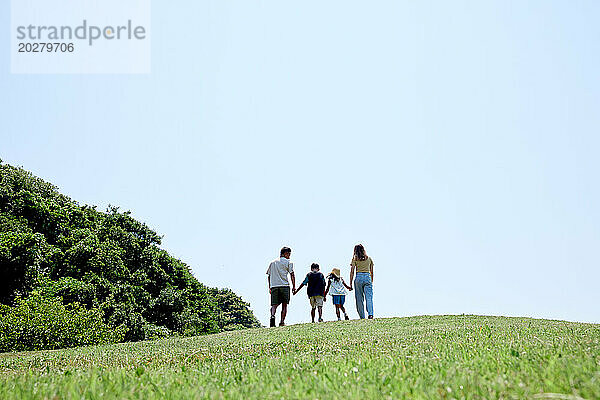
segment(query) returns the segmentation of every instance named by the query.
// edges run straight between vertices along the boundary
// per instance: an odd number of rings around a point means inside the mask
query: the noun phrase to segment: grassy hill
[[[137,398],[141,399],[218,398],[300,398],[323,399],[360,398],[500,398],[600,399],[600,325],[520,318],[465,316],[425,316],[420,317],[334,322],[298,325],[280,328],[262,328],[185,338],[170,338],[151,341],[38,352],[0,354],[0,398]]]

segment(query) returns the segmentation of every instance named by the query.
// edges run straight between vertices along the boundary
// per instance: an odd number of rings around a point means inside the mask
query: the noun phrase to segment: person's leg
[[[369,276],[367,281],[364,287],[364,293],[365,295],[367,312],[369,319],[372,319],[374,315],[373,304],[373,291],[372,284],[370,276]]]
[[[318,309],[319,317],[318,322],[323,322],[322,313],[323,301],[323,297],[321,296],[315,296],[311,298],[313,301],[313,307],[315,307]]]
[[[281,318],[279,326],[284,326],[285,324],[285,319],[287,312],[287,307],[289,303],[290,299],[290,287],[288,286],[286,287],[281,288],[280,293],[280,299],[279,299],[282,304]]]
[[[345,320],[349,320],[349,318],[344,306],[345,302],[345,295],[341,296],[340,306],[340,310],[343,312],[345,319]]]
[[[354,285],[356,305],[357,311],[361,319],[365,319],[364,311],[363,296],[364,298],[363,287],[363,283],[361,279],[359,274],[355,279]]]
[[[287,312],[287,305],[286,303],[282,303],[281,318],[280,322],[280,326],[286,325],[285,324],[285,319]]]
[[[279,289],[278,287],[274,287],[270,289],[271,297],[271,310],[270,327],[274,327],[276,325],[275,322],[275,316],[277,309],[278,305],[282,302],[279,299]]]
[[[340,306],[341,305],[337,304],[335,305],[336,315],[339,321],[340,318]]]
[[[271,308],[270,326],[271,327],[275,327],[276,325],[275,319],[275,315],[278,305],[272,305]]]
[[[314,324],[315,320],[315,310],[314,306],[311,310],[311,320]]]

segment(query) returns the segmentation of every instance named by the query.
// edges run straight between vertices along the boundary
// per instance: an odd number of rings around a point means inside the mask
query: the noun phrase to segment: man
[[[293,291],[294,296],[307,284],[307,293],[311,307],[311,318],[313,324],[315,321],[315,309],[318,309],[319,318],[318,321],[323,323],[322,313],[323,315],[323,303],[325,300],[325,279],[320,270],[319,264],[313,263],[311,266],[311,270],[306,276],[304,280],[297,290]]]
[[[289,273],[292,283],[292,290],[295,290],[295,277],[293,269],[293,264],[289,261],[291,254],[291,249],[288,247],[283,247],[280,252],[280,259],[272,261],[267,270],[269,290],[271,297],[271,310],[270,327],[275,327],[275,316],[278,306],[282,304],[280,326],[285,326],[285,319],[287,312],[287,306],[290,300],[290,289],[287,275]]]

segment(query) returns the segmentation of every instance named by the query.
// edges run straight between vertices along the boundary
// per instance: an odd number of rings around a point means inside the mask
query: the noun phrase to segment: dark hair
[[[340,277],[339,277],[332,273],[330,273],[327,277],[327,279],[331,280],[332,279],[337,282],[340,280]]]
[[[359,244],[354,247],[354,259],[356,259],[360,261],[363,261],[367,259],[367,255],[364,246],[361,244]]]
[[[315,269],[319,269],[319,267],[320,269],[319,264],[315,263],[312,263],[311,266],[311,270]]]
[[[291,253],[291,248],[287,247],[283,247],[280,251],[280,256],[283,256],[288,253]]]

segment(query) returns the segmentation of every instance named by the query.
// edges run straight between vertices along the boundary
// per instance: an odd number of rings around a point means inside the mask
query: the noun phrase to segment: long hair
[[[359,244],[354,247],[354,257],[352,257],[356,260],[363,261],[367,259],[367,255],[364,246],[361,244]]]

